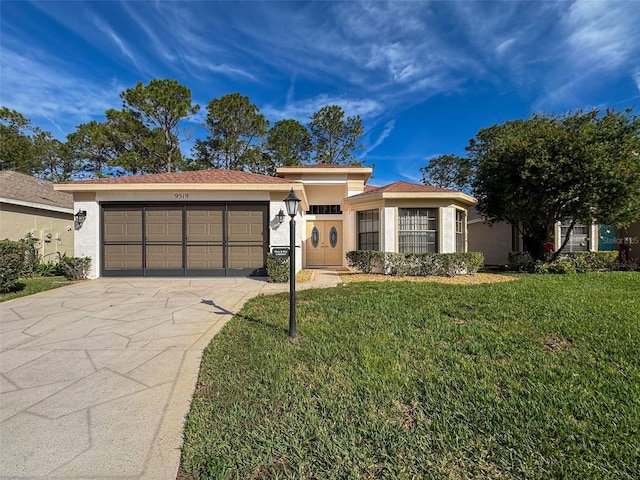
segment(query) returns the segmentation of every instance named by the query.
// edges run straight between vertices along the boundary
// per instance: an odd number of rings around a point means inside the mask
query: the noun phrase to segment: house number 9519
[[[185,199],[189,198],[189,193],[175,193],[174,196],[175,199]]]

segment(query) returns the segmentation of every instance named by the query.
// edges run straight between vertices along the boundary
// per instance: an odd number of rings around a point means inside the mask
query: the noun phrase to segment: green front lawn
[[[72,282],[63,277],[36,277],[32,278],[19,279],[15,286],[10,292],[0,294],[0,302],[16,298],[30,295],[52,289],[71,284]]]
[[[526,275],[513,282],[470,286],[404,282],[352,283],[332,289],[298,292],[298,342],[287,341],[288,295],[264,296],[251,300],[205,350],[197,389],[185,428],[185,441],[179,478],[298,479],[429,479],[503,478],[636,479],[640,470],[640,272],[573,275]]]

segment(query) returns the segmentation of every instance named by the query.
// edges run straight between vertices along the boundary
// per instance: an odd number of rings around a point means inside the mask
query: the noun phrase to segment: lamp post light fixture
[[[293,188],[292,188],[287,198],[284,200],[288,215],[291,217],[290,224],[290,252],[289,256],[290,260],[290,300],[289,332],[288,334],[290,338],[295,338],[297,334],[296,331],[296,317],[295,294],[295,259],[296,255],[295,248],[295,217],[298,212],[298,208],[301,200],[294,194]]]

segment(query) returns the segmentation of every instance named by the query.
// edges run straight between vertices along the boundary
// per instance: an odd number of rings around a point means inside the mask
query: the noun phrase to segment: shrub
[[[576,262],[576,266],[580,263],[585,263],[588,267],[589,271],[608,271],[617,269],[618,265],[618,252],[614,251],[582,251],[580,252],[572,252],[564,254],[563,257],[565,256],[572,259]]]
[[[24,252],[24,260],[21,275],[27,277],[37,275],[38,266],[41,262],[41,256],[39,252],[37,246],[39,242],[38,238],[33,237],[31,233],[28,233],[24,238],[19,241],[23,246]]]
[[[276,258],[270,251],[267,255],[266,269],[269,282],[274,283],[285,283],[289,281],[289,273],[290,267],[289,258]]]
[[[535,261],[529,252],[516,252],[512,251],[508,253],[508,270],[512,271],[521,272],[533,272],[537,266]]]
[[[69,280],[86,279],[89,272],[91,261],[90,257],[70,257],[65,254],[59,254],[59,269],[64,276]]]
[[[533,272],[542,274],[551,273],[555,274],[578,273],[585,273],[593,271],[609,271],[619,269],[619,264],[617,260],[617,252],[601,251],[595,252],[585,251],[579,252],[570,252],[560,255],[554,262],[536,262]]]
[[[347,252],[347,258],[350,266],[364,273],[378,272],[394,276],[404,276],[408,275],[419,276],[453,276],[461,274],[474,274],[484,265],[484,257],[482,253],[476,252],[440,254],[436,253],[419,254],[372,251],[364,251],[360,250]]]
[[[377,253],[383,253],[378,251],[370,250],[357,250],[347,252],[346,257],[348,261],[348,265],[353,268],[354,268],[363,273],[371,273],[372,268],[374,268],[375,258]]]
[[[25,246],[23,243],[9,240],[2,240],[0,243],[0,292],[8,292],[14,287],[23,270],[25,253]]]
[[[63,275],[63,273],[58,262],[40,262],[37,266],[34,273],[36,276],[43,277],[48,277],[60,275]]]

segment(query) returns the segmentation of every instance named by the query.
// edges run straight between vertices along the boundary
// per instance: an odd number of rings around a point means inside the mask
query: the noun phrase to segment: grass
[[[522,276],[512,282],[466,286],[408,282],[350,283],[333,289],[298,292],[298,340],[287,341],[288,295],[255,297],[214,339],[204,353],[199,380],[186,424],[180,479],[378,479],[550,479],[636,479],[640,466],[640,273]]]
[[[0,302],[6,301],[16,298],[30,295],[52,289],[71,284],[72,282],[63,277],[35,277],[33,278],[24,278],[19,280],[10,292],[0,294]]]

